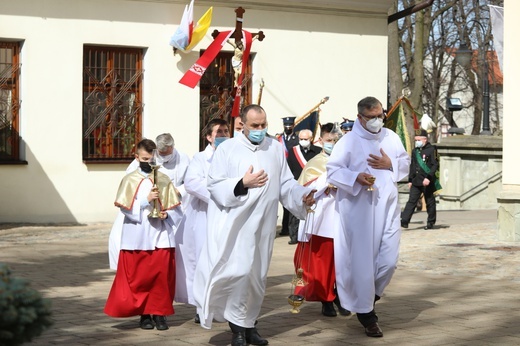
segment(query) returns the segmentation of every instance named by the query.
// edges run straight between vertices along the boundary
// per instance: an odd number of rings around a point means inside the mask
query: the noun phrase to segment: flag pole
[[[322,98],[318,104],[317,104],[306,113],[304,115],[300,116],[296,119],[295,118],[294,126],[295,126],[309,115],[323,104],[329,100],[329,97],[327,96],[323,98]]]

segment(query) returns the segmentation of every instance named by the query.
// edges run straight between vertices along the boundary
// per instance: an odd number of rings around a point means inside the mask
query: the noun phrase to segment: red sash
[[[293,148],[293,153],[294,153],[297,160],[301,167],[304,168],[307,163],[307,161],[304,156],[301,150],[299,145],[295,145]]]
[[[283,134],[278,137],[278,141],[282,144],[284,151],[285,156],[287,159],[288,155],[288,151]]]

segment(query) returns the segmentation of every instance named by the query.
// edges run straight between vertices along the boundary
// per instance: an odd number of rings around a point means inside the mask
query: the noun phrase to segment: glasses
[[[381,113],[381,114],[373,116],[366,116],[362,114],[358,114],[362,117],[367,121],[377,118],[382,119],[380,120],[384,120],[385,116],[385,113]]]

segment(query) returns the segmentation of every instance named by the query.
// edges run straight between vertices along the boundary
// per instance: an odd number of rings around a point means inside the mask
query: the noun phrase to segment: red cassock
[[[111,317],[127,317],[146,314],[167,316],[174,313],[173,304],[175,289],[175,248],[162,248],[153,250],[120,250],[118,265],[115,278],[105,306],[104,312]]]
[[[316,235],[312,235],[309,242],[298,242],[294,257],[295,269],[303,268],[303,279],[306,284],[303,286],[295,286],[295,294],[301,295],[308,301],[323,301],[330,302],[334,300],[336,296],[334,292],[335,280],[334,250],[333,239]]]

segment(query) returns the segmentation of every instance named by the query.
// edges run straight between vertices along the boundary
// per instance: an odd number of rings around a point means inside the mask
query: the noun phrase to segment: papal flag
[[[170,40],[170,45],[185,53],[189,53],[204,37],[211,24],[212,14],[212,6],[206,12],[197,22],[195,27],[193,23],[193,12],[194,0],[192,0],[185,8],[184,13],[179,26],[173,35]]]

